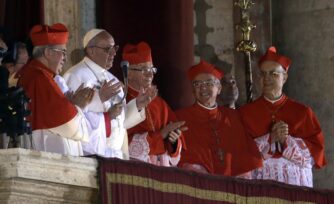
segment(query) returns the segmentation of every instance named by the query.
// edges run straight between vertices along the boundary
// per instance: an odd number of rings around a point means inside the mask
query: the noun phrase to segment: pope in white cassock
[[[83,60],[71,68],[64,74],[64,78],[68,86],[71,91],[76,91],[83,82],[86,86],[94,88],[95,91],[91,103],[87,105],[84,111],[86,118],[89,122],[89,142],[83,145],[83,150],[85,155],[95,154],[106,157],[115,157],[123,159],[128,159],[128,146],[127,133],[126,129],[132,127],[145,119],[145,112],[144,108],[156,95],[157,91],[153,88],[141,94],[136,98],[127,103],[123,100],[124,93],[121,84],[117,78],[108,71],[112,66],[114,58],[118,49],[112,36],[106,30],[100,29],[92,29],[84,35],[83,44],[85,52],[85,56]]]

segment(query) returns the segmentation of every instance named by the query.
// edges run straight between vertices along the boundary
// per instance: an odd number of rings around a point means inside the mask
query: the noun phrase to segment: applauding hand
[[[94,91],[92,88],[86,87],[84,89],[84,84],[81,84],[79,88],[74,92],[70,91],[66,92],[65,95],[69,100],[72,104],[79,106],[81,108],[85,108],[91,101],[94,95]]]
[[[142,110],[141,109],[146,107],[157,95],[158,91],[156,87],[157,86],[151,86],[145,89],[141,89],[139,93],[139,94],[136,99],[136,103],[138,110]]]
[[[99,95],[102,102],[104,102],[108,100],[112,97],[118,94],[121,90],[122,84],[121,82],[113,83],[116,80],[114,79],[111,80],[103,83],[99,91]]]

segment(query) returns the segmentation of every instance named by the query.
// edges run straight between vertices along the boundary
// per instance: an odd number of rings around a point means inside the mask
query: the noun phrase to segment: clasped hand
[[[277,121],[279,122],[274,123],[271,129],[271,134],[270,132],[272,143],[277,142],[284,143],[289,133],[289,131],[288,124],[282,121]]]

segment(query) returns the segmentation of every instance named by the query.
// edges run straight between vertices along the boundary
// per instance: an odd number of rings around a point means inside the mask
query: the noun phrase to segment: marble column
[[[44,7],[45,23],[50,25],[51,24],[59,22],[64,24],[68,27],[70,35],[69,36],[69,41],[67,45],[68,55],[68,59],[63,71],[63,72],[73,65],[80,61],[83,57],[82,42],[83,37],[87,31],[91,29],[96,27],[95,5],[95,1],[91,0],[44,0]]]

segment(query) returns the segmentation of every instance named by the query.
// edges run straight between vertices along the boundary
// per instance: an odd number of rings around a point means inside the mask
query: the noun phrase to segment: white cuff
[[[77,113],[74,118],[71,119],[71,120],[64,124],[54,128],[50,128],[49,131],[59,135],[59,136],[78,141],[88,142],[89,140],[89,135],[86,121],[85,116],[79,107],[76,106],[78,112]]]
[[[145,111],[144,107],[141,111],[138,110],[136,102],[136,99],[134,99],[127,103],[125,111],[125,120],[124,125],[126,129],[132,128],[133,127],[146,119]]]

